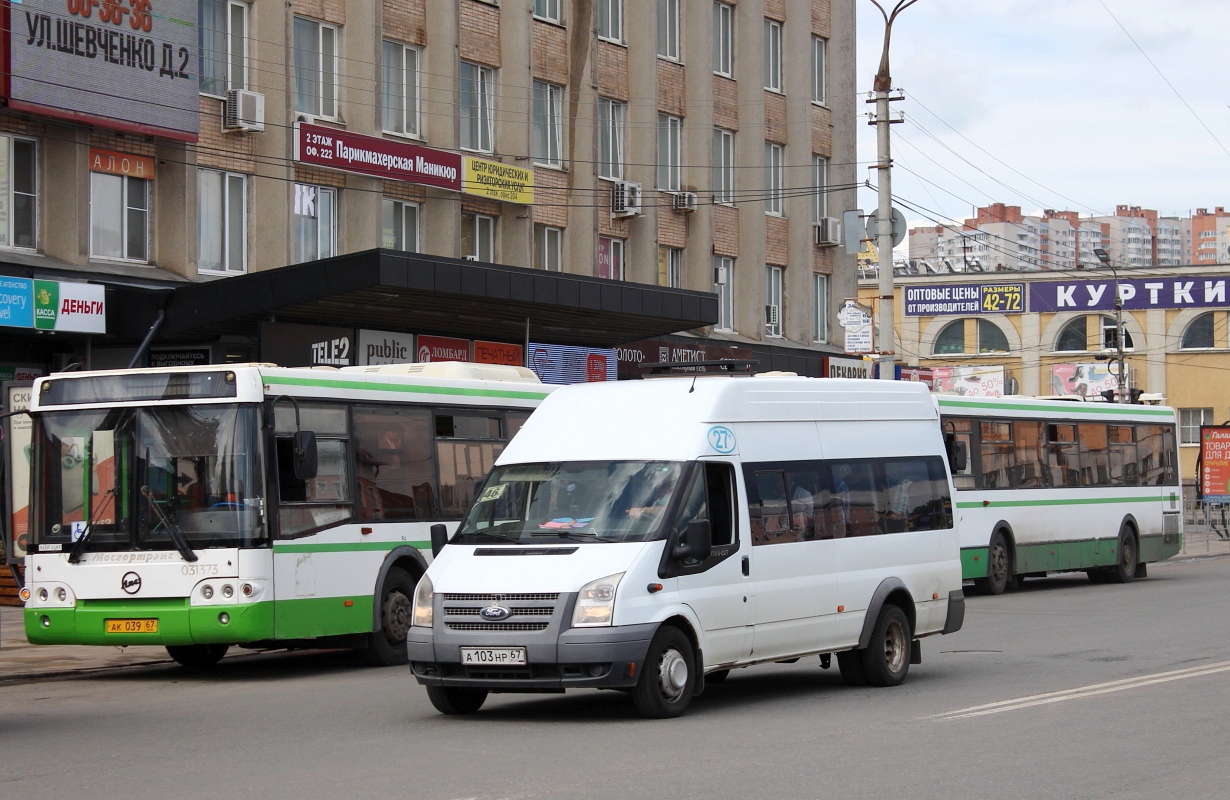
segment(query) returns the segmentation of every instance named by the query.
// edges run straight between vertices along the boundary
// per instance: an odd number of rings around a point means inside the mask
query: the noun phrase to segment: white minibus
[[[854,685],[896,686],[921,657],[918,638],[959,630],[964,614],[959,546],[952,505],[953,489],[936,407],[923,384],[767,375],[752,377],[692,376],[564,387],[547,397],[500,456],[464,521],[447,543],[443,526],[432,530],[434,561],[416,588],[407,648],[412,673],[438,710],[450,715],[477,711],[490,692],[555,692],[584,687],[629,690],[640,713],[650,717],[678,717],[706,684],[721,681],[734,668],[817,655],[825,668],[835,652],[843,679]]]

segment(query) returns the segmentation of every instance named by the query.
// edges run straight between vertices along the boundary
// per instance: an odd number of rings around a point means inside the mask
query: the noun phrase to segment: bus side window
[[[965,469],[959,472],[953,471],[953,482],[957,490],[971,490],[975,488],[974,467],[975,453],[972,440],[973,420],[966,418],[945,418],[942,424],[943,430],[954,435],[957,441],[963,443],[967,454]]]
[[[431,413],[428,409],[373,405],[354,407],[354,423],[360,520],[432,519],[436,516],[432,501],[434,497],[435,468]]]
[[[318,404],[300,403],[300,421],[297,428],[294,408],[288,403],[280,403],[274,408],[280,506],[278,512],[280,537],[291,537],[303,535],[348,521],[354,514],[352,496],[349,446],[350,436],[347,407],[342,404]],[[298,429],[315,431],[317,441],[318,467],[316,476],[306,481],[295,480],[293,471],[291,435]]]
[[[1038,488],[1049,486],[1049,473],[1046,467],[1044,429],[1043,422],[1031,420],[1015,420],[1014,425],[1016,450],[1014,482],[1015,488]]]

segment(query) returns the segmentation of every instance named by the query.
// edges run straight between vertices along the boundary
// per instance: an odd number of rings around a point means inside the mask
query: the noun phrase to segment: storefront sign
[[[895,376],[897,380],[909,382],[917,382],[925,384],[928,388],[932,388],[934,384],[933,372],[931,368],[913,367],[901,365],[896,365],[895,370]]]
[[[905,316],[926,316],[1018,313],[1024,312],[1024,283],[1004,283],[1000,284],[953,284],[941,285],[933,284],[904,286]]]
[[[1097,398],[1106,390],[1117,390],[1118,382],[1108,363],[1069,363],[1051,365],[1051,394],[1059,396],[1077,396]]]
[[[28,279],[0,277],[0,326],[28,328],[34,327],[33,306],[33,281]]]
[[[690,362],[711,361],[722,359],[741,359],[748,360],[756,358],[751,350],[731,345],[717,345],[698,342],[675,342],[654,339],[630,343],[616,348],[618,376],[625,377],[649,374],[653,371],[641,364],[658,363],[685,364]],[[681,371],[709,372],[715,369],[708,367],[680,367]]]
[[[830,378],[844,378],[869,379],[873,377],[873,370],[874,362],[860,359],[854,359],[829,356],[825,367],[825,374]]]
[[[393,140],[353,133],[340,129],[296,122],[294,136],[294,159],[298,162],[386,179],[403,181],[461,192],[462,159],[460,155]]]
[[[212,363],[212,356],[211,349],[207,346],[202,347],[178,348],[150,348],[147,359],[149,367],[154,368],[207,365]]]
[[[1201,444],[1199,486],[1201,498],[1204,502],[1230,503],[1230,427],[1220,426],[1201,426],[1200,433]]]
[[[464,160],[464,176],[461,190],[467,194],[485,197],[505,202],[526,205],[531,205],[534,201],[534,173],[532,169],[522,168],[484,159],[466,156]]]
[[[514,366],[524,366],[524,353],[521,345],[475,340],[473,344],[473,361],[479,363],[500,364]]]
[[[1155,308],[1168,309],[1215,307],[1226,307],[1230,296],[1230,276],[1187,276],[1180,278],[1160,278],[1126,279],[1117,281],[1124,308],[1130,310]],[[1031,312],[1042,313],[1061,311],[1110,311],[1114,309],[1115,280],[1100,280],[1037,282],[1029,283],[1029,308]]]
[[[64,332],[106,333],[106,314],[105,287],[98,284],[36,280],[18,278],[0,277],[0,326]]]
[[[932,367],[933,379],[933,391],[937,393],[952,394],[974,397],[999,397],[1004,395],[1004,371],[1002,366],[963,366],[959,367]]]
[[[350,329],[322,326],[264,322],[260,324],[260,357],[261,361],[288,367],[319,366],[351,366],[355,364],[354,331]]]
[[[543,383],[558,384],[569,384],[585,382],[612,381],[617,380],[617,360],[615,350],[535,343],[530,343],[529,365]]]
[[[88,121],[121,130],[156,134],[186,141],[197,140],[199,112],[199,85],[197,7],[195,0],[100,0],[27,0],[11,4],[9,24],[9,106],[65,118]]]
[[[89,159],[90,171],[151,180],[155,179],[155,160],[149,157],[93,148],[89,149]]]
[[[470,361],[470,340],[464,339],[435,336],[419,335],[417,339],[416,361],[421,362],[444,361],[459,361],[466,362]]]
[[[44,368],[33,366],[0,366],[0,382],[13,381],[31,381],[36,378],[46,374]]]
[[[358,365],[370,365],[408,363],[414,362],[413,334],[371,330],[359,330],[357,361]]]

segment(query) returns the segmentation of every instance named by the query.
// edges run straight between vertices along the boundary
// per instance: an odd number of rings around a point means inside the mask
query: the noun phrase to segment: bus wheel
[[[425,686],[429,698],[433,706],[442,713],[448,715],[457,715],[470,714],[479,710],[484,703],[488,695],[488,690],[479,688],[432,686]]]
[[[885,605],[881,611],[867,648],[858,652],[861,656],[864,674],[869,685],[880,687],[896,686],[902,683],[907,675],[911,660],[912,636],[908,619],[903,611],[896,605]]]
[[[1012,576],[1012,558],[1006,539],[1001,531],[996,531],[992,536],[988,550],[988,575],[984,578],[975,579],[975,586],[982,594],[997,595],[1002,594],[1009,586]]]
[[[365,660],[375,666],[393,666],[407,663],[406,639],[412,616],[412,599],[415,585],[410,575],[404,570],[394,567],[386,575],[378,599],[380,611],[381,630],[370,633],[368,646],[361,652]]]
[[[1129,583],[1135,578],[1137,569],[1137,558],[1138,554],[1135,536],[1130,527],[1126,525],[1120,531],[1117,545],[1118,559],[1115,566],[1110,568],[1107,576],[1110,583]]]
[[[688,637],[677,628],[668,625],[661,627],[650,644],[642,673],[633,692],[633,698],[638,712],[643,716],[651,718],[669,718],[681,716],[686,710],[693,696],[696,680],[692,665],[696,662],[694,652]]]
[[[172,659],[181,665],[189,669],[206,669],[214,666],[221,660],[229,649],[229,645],[221,644],[200,644],[192,645],[167,646],[166,650]]]

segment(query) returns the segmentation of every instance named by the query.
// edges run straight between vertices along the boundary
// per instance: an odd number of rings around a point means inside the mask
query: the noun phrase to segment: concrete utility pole
[[[877,127],[877,180],[878,186],[877,233],[876,237],[878,253],[879,325],[880,379],[895,380],[895,303],[894,296],[890,124],[895,121],[890,118],[890,101],[902,99],[890,96],[892,84],[889,66],[889,53],[892,25],[898,15],[918,0],[899,0],[889,13],[878,0],[870,0],[884,17],[885,25],[882,53],[873,88],[874,115],[870,123]]]
[[[1125,346],[1125,325],[1123,317],[1123,305],[1117,272],[1110,262],[1109,254],[1104,249],[1096,248],[1093,252],[1102,264],[1110,269],[1114,278],[1114,301],[1116,340],[1115,345],[1116,376],[1118,387],[1118,403],[1122,404],[1131,403],[1130,391],[1126,381]]]

